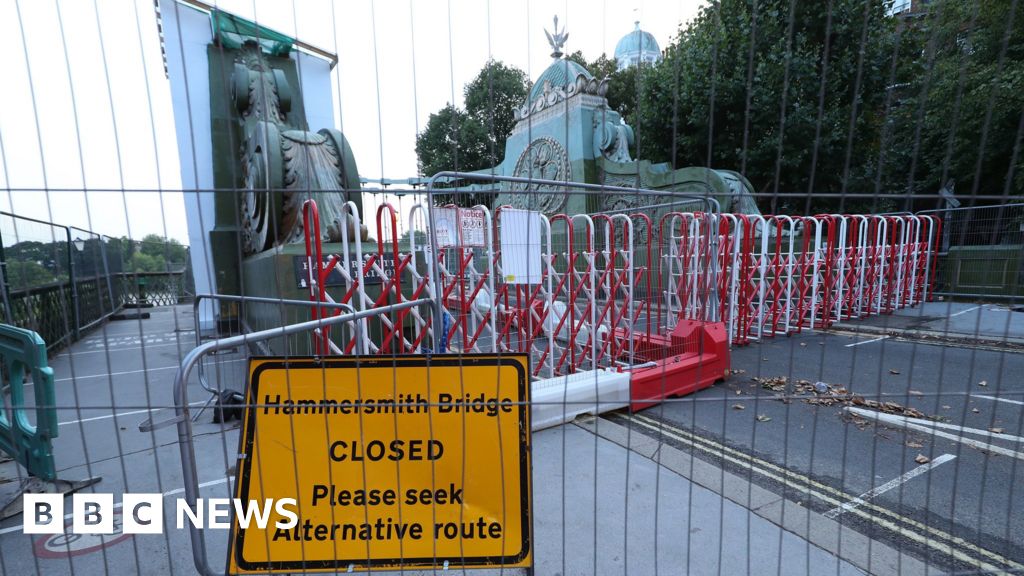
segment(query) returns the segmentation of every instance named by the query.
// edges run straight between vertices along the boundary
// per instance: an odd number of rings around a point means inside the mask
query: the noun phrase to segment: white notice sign
[[[504,282],[511,284],[540,284],[542,276],[541,233],[541,212],[503,208],[500,213],[501,266]]]
[[[437,246],[441,248],[460,246],[465,247],[481,247],[485,245],[485,211],[478,209],[446,207],[433,209],[434,224]]]

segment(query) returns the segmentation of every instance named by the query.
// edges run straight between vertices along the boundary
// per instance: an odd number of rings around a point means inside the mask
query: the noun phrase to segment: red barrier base
[[[631,409],[635,411],[658,404],[666,398],[686,395],[708,387],[727,377],[730,365],[729,344],[725,324],[681,319],[669,336],[642,334],[634,334],[635,363],[654,362],[654,366],[633,370],[631,377]]]

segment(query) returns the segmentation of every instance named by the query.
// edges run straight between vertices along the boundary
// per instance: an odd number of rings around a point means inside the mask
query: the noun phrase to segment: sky
[[[4,84],[0,91],[0,192],[0,210],[115,236],[161,234],[188,243],[169,84],[164,74],[153,0],[0,0],[0,53],[5,54]],[[432,114],[450,102],[462,105],[462,90],[490,57],[520,68],[534,79],[552,62],[545,34],[556,14],[569,34],[565,52],[581,50],[588,60],[613,51],[618,40],[633,29],[636,20],[665,47],[705,2],[697,0],[640,1],[566,0],[551,2],[524,0],[222,0],[211,4],[339,55],[333,79],[336,127],[343,131],[353,148],[361,177],[400,179],[417,176],[415,138]]]

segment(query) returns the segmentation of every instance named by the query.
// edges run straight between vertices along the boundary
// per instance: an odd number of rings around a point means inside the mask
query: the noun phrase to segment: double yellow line
[[[840,490],[814,480],[809,477],[679,428],[671,424],[639,414],[618,413],[617,417],[630,421],[645,429],[675,440],[683,444],[790,487],[794,487],[832,506],[839,506],[857,498]],[[870,502],[866,502],[855,508],[849,509],[844,513],[856,515],[889,531],[984,571],[1000,572],[1009,569],[1024,571],[1024,565],[941,530],[927,525]]]

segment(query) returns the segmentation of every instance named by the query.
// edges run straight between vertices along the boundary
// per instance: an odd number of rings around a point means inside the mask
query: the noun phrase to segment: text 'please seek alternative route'
[[[355,566],[382,568],[401,566],[480,565],[528,566],[531,562],[529,441],[527,359],[522,356],[492,356],[308,359],[253,358],[241,444],[237,497],[248,500],[295,498],[299,520],[286,528],[271,522],[265,530],[251,528],[234,531],[230,560],[233,571],[333,570]]]

